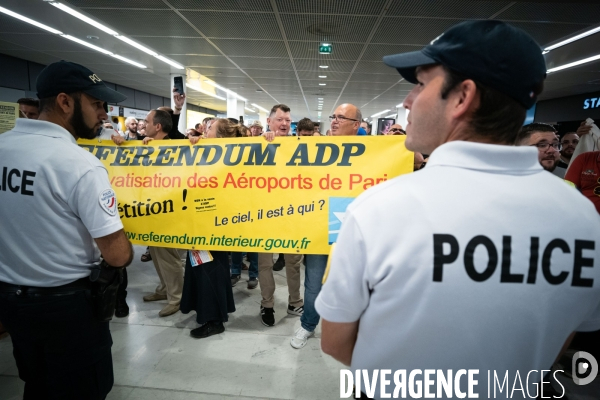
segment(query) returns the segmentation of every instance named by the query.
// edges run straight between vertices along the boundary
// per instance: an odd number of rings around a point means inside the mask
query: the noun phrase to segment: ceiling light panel
[[[92,19],[69,7],[64,4],[56,2],[50,2],[51,5],[58,8],[67,13],[95,27],[109,34],[114,36],[118,34],[117,32],[108,27],[103,24]]]
[[[0,12],[22,21],[30,24],[47,31],[56,34],[61,35],[64,33],[39,22],[33,20],[29,18],[2,7],[0,7]]]
[[[203,89],[198,85],[186,82],[186,87],[190,88],[194,90],[212,97],[216,98],[220,100],[226,101],[226,98],[219,96],[213,93],[211,93]]]
[[[600,60],[600,54],[580,60],[559,66],[551,68],[547,70],[547,73],[551,73],[559,71],[577,66],[591,62],[595,61]]]
[[[372,115],[371,118],[373,118],[383,114],[392,110],[388,109],[387,109],[385,110]]]
[[[153,50],[136,42],[129,38],[120,34],[114,30],[99,22],[62,3],[56,2],[48,2],[53,6],[73,16],[78,19],[91,25],[117,38],[135,48],[156,58],[177,69],[185,69],[185,67],[171,59],[159,54]],[[78,42],[82,45],[93,48],[98,51],[109,52],[104,54],[112,55],[112,53],[100,48],[85,42]],[[138,66],[143,65],[120,56],[119,57],[115,57],[130,64]],[[73,36],[65,35],[68,39],[73,40]],[[110,19],[108,20],[113,20],[112,15]]]
[[[266,109],[258,105],[259,104],[252,103],[251,105],[263,111],[268,113],[270,111]]]
[[[64,35],[60,35],[65,38],[97,51],[103,53],[103,54],[112,55],[113,53],[109,51],[94,45],[85,41],[72,36],[63,34]]]
[[[576,41],[597,33],[600,32],[600,26],[599,26],[567,39],[553,45],[549,46],[544,49],[544,54],[550,51]]]

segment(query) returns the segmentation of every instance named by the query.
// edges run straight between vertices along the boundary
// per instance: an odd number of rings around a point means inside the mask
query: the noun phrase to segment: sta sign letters
[[[600,98],[588,98],[590,99],[585,99],[584,102],[583,109],[596,108],[600,107]]]

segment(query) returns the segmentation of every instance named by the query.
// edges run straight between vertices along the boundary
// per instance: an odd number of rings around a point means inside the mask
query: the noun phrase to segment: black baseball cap
[[[537,96],[541,93],[546,75],[546,67],[541,48],[529,34],[504,22],[495,20],[476,20],[463,22],[453,26],[420,51],[384,56],[383,61],[387,66],[395,67],[404,79],[416,84],[416,68],[420,66],[440,64],[466,77],[477,81],[509,96],[528,109],[535,104]]]
[[[83,92],[99,100],[110,103],[116,103],[124,101],[127,97],[121,93],[107,87],[101,79],[89,69],[79,64],[61,60],[45,67],[41,72],[36,81],[37,96],[41,99],[57,96],[60,93],[66,93]]]

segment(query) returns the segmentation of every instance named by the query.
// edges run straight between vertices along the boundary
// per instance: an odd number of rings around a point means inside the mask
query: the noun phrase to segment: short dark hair
[[[523,126],[520,130],[516,139],[515,144],[520,144],[529,139],[534,132],[550,132],[556,134],[557,130],[551,125],[543,123],[530,123],[530,124]]]
[[[57,96],[51,96],[53,97],[44,98],[39,100],[39,103],[38,108],[40,112],[44,111],[49,112],[53,111],[55,107],[56,103]],[[81,98],[81,93],[83,92],[74,92],[72,93],[68,93],[68,95],[74,98],[76,102],[79,102]]]
[[[41,113],[41,111],[45,111],[49,112],[53,110],[56,102],[57,96],[52,96],[54,97],[44,98],[40,99],[39,109]]]
[[[171,115],[167,111],[155,109],[154,114],[152,120],[153,124],[161,124],[161,131],[168,134],[172,129],[173,125]]]
[[[510,97],[475,80],[473,80],[476,84],[479,95],[480,103],[478,108],[474,112],[469,122],[475,135],[485,138],[492,139],[496,142],[510,144],[516,143],[517,137],[525,119],[527,110],[518,102]],[[448,95],[461,83],[466,80],[470,79],[442,65],[446,73],[445,81],[441,93],[442,99],[447,99]]]
[[[315,124],[308,118],[303,118],[298,122],[297,127],[297,132],[304,131],[314,131],[314,128]]]
[[[272,108],[269,115],[269,118],[273,116],[276,112],[279,109],[283,111],[284,112],[290,112],[290,108],[287,105],[283,104],[277,104],[272,107]]]
[[[17,100],[17,103],[21,105],[25,105],[37,107],[39,110],[40,106],[40,102],[38,99],[30,98],[21,98]]]
[[[164,107],[158,107],[157,110],[159,110],[167,112],[171,115],[173,115],[173,111],[172,108],[171,108],[167,106],[162,106]]]

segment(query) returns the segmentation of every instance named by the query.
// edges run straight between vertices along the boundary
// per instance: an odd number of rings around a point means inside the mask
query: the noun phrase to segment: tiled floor
[[[152,292],[158,281],[152,262],[142,263],[138,260],[146,248],[135,246],[136,257],[129,269],[128,303],[130,307],[130,317],[111,321],[111,330],[114,343],[112,348],[115,380],[115,384],[107,399],[114,400],[162,399],[211,400],[236,398],[245,399],[339,399],[339,370],[343,366],[320,351],[320,325],[316,332],[316,338],[310,338],[306,347],[300,350],[293,349],[289,342],[294,331],[299,325],[299,318],[287,315],[287,291],[285,271],[275,272],[277,288],[275,310],[276,324],[273,328],[262,325],[259,315],[260,301],[260,289],[248,290],[246,286],[247,271],[242,271],[242,280],[233,288],[237,311],[231,315],[225,333],[205,339],[196,340],[189,336],[190,330],[196,327],[195,312],[185,315],[179,312],[166,318],[160,318],[157,313],[167,302],[144,303],[141,296]],[[10,338],[0,339],[0,400],[21,399],[23,386],[17,375]]]

